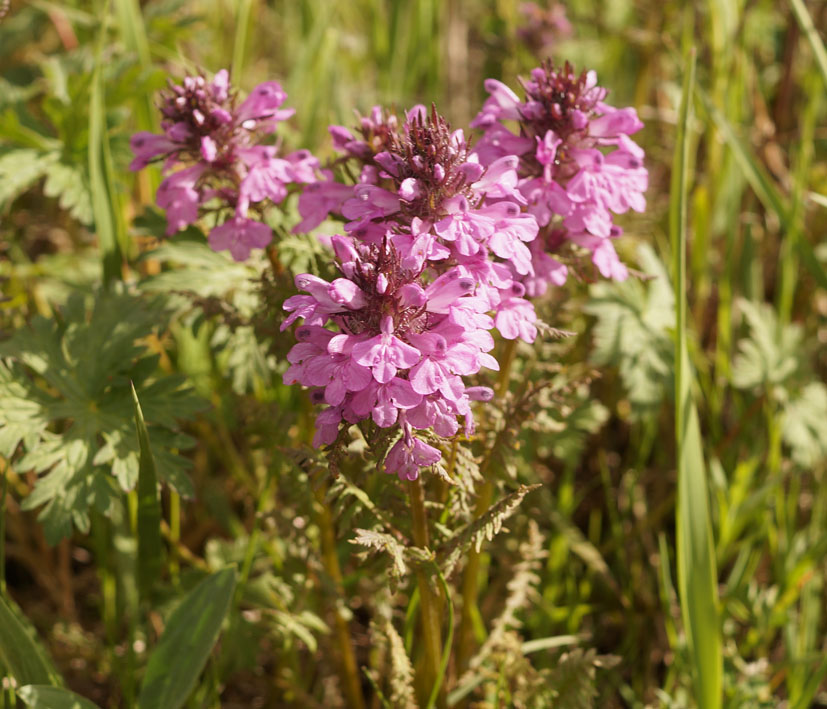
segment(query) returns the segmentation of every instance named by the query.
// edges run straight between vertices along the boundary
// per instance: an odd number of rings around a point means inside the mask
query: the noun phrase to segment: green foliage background
[[[572,36],[534,47],[517,31],[525,21],[516,0],[83,1],[13,0],[0,25],[0,500],[0,672],[26,688],[0,690],[3,706],[171,706],[347,706],[342,643],[351,646],[368,706],[415,706],[421,660],[414,573],[440,577],[474,652],[466,663],[451,655],[442,700],[457,706],[714,706],[698,696],[719,686],[685,632],[704,602],[686,591],[693,569],[675,527],[683,520],[708,530],[714,607],[701,621],[722,656],[720,707],[827,706],[827,386],[827,103],[826,4],[823,0],[571,3]],[[305,393],[280,384],[290,337],[278,333],[281,301],[291,293],[290,272],[326,272],[325,251],[314,238],[287,235],[291,216],[272,215],[283,273],[262,278],[267,259],[238,265],[208,249],[197,227],[159,243],[165,221],[151,203],[159,172],[129,173],[129,134],[158,127],[153,99],[168,77],[231,66],[233,79],[245,92],[267,78],[282,81],[297,115],[279,132],[287,146],[330,156],[327,124],[350,123],[374,104],[435,103],[456,127],[467,125],[483,99],[482,79],[493,76],[511,85],[546,55],[597,71],[613,105],[634,105],[647,126],[637,137],[646,150],[650,179],[647,213],[626,219],[619,249],[640,275],[621,284],[580,279],[539,306],[549,325],[578,335],[519,347],[502,399],[484,414],[479,438],[445,450],[451,483],[426,475],[433,549],[412,548],[406,491],[375,468],[376,452],[356,436],[331,479],[330,462],[307,448],[312,411]],[[697,409],[700,442],[676,430],[676,404]],[[697,50],[697,75],[681,122],[680,105],[690,46]],[[478,595],[463,598],[461,575],[478,548]],[[492,508],[474,519],[483,479],[494,482]],[[676,178],[685,153],[685,186]]]

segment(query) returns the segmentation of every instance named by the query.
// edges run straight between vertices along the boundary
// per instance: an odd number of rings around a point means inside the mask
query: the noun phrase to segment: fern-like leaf
[[[437,556],[444,575],[449,576],[464,553],[473,546],[479,552],[484,541],[493,539],[503,528],[503,524],[517,509],[527,494],[542,486],[539,484],[523,485],[497,502],[482,515],[458,531],[441,546]]]

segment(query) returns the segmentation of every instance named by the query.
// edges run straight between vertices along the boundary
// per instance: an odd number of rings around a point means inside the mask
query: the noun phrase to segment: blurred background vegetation
[[[196,688],[190,706],[346,706],[337,678],[330,594],[342,591],[358,663],[374,669],[365,691],[394,674],[376,628],[390,614],[408,644],[412,626],[384,591],[387,565],[381,557],[357,558],[352,531],[373,514],[360,491],[341,479],[322,508],[316,460],[296,446],[310,411],[305,394],[280,385],[285,342],[273,333],[285,288],[259,278],[255,265],[229,263],[182,240],[157,245],[164,221],[151,205],[160,174],[128,172],[130,133],[156,127],[155,97],[169,77],[227,67],[243,91],[268,78],[282,81],[296,115],[280,133],[286,146],[331,156],[327,124],[349,124],[375,104],[435,103],[455,127],[466,126],[482,102],[484,77],[511,85],[546,56],[596,71],[614,106],[634,105],[647,126],[636,138],[646,150],[650,181],[647,213],[626,218],[618,250],[640,275],[623,284],[579,281],[541,306],[547,323],[579,334],[571,342],[520,349],[526,363],[515,378],[536,376],[559,363],[574,384],[520,432],[514,457],[485,471],[508,490],[517,483],[542,483],[481,555],[485,575],[474,632],[479,643],[495,618],[510,632],[467,694],[482,706],[548,706],[536,683],[556,682],[559,706],[692,707],[693,662],[679,613],[675,542],[677,484],[673,395],[675,298],[668,210],[685,49],[697,47],[697,81],[689,130],[689,248],[686,283],[688,347],[707,469],[720,616],[707,630],[722,640],[726,707],[827,707],[827,484],[827,243],[821,238],[827,226],[827,59],[817,33],[827,27],[827,1],[748,0],[583,2],[531,10],[515,0],[100,1],[12,0],[0,27],[0,465],[4,472],[4,587],[36,628],[68,687],[107,708],[132,704],[150,645],[174,600],[210,571],[238,561],[241,573],[228,624]],[[134,510],[139,458],[127,381],[138,387],[161,477],[175,486],[163,495],[164,581],[149,600],[136,592]],[[280,263],[294,272],[319,269],[325,255],[311,238],[287,235],[279,244]],[[367,462],[352,478],[391,511],[405,502]],[[323,556],[338,554],[343,576],[332,579]],[[331,551],[322,532],[333,524],[338,540]],[[100,283],[122,281],[111,296],[101,296]]]

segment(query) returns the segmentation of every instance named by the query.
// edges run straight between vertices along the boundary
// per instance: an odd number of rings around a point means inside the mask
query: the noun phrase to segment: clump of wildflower
[[[462,377],[478,373],[482,367],[498,369],[497,361],[488,353],[495,345],[489,331],[495,323],[486,313],[487,303],[475,295],[476,282],[463,266],[454,266],[432,281],[424,268],[406,266],[402,255],[388,238],[370,245],[346,236],[332,237],[340,277],[330,282],[306,273],[296,277],[296,287],[305,293],[288,298],[283,307],[290,313],[281,329],[300,318],[304,323],[295,329],[298,342],[287,355],[290,366],[284,375],[285,384],[299,383],[312,389],[312,399],[328,406],[317,418],[314,445],[333,444],[343,427],[371,419],[378,428],[398,427],[403,435],[386,456],[385,469],[403,479],[416,479],[421,467],[432,465],[442,457],[439,451],[413,436],[413,429],[431,429],[442,437],[455,436],[463,419],[465,433],[472,434],[474,425],[470,402],[487,396],[485,387],[467,387]]]
[[[611,240],[623,232],[613,221],[613,215],[645,208],[644,192],[648,185],[648,173],[643,165],[644,151],[628,136],[643,128],[634,108],[617,109],[604,102],[607,90],[598,86],[595,71],[575,73],[569,63],[557,69],[550,60],[531,71],[531,79],[521,82],[526,96],[523,101],[503,83],[490,78],[484,83],[489,97],[471,125],[485,131],[474,151],[483,165],[492,165],[507,156],[519,156],[519,191],[528,203],[528,210],[542,227],[550,226],[531,247],[535,274],[523,280],[530,296],[542,294],[549,282],[560,285],[566,279],[566,268],[550,255],[567,241],[592,251],[592,260],[603,276],[623,280],[629,275],[626,267],[620,262]],[[509,124],[517,124],[519,133],[508,128]]]
[[[231,86],[227,70],[220,70],[210,83],[201,75],[185,77],[181,85],[170,82],[161,99],[162,135],[139,131],[130,141],[135,157],[129,168],[137,171],[152,162],[162,160],[165,177],[158,190],[155,202],[167,212],[167,234],[171,235],[206,214],[212,214],[216,223],[209,235],[209,244],[215,250],[229,250],[234,259],[240,261],[248,258],[252,248],[263,248],[272,240],[272,231],[262,220],[264,202],[279,203],[286,197],[290,183],[306,183],[317,181],[318,162],[307,150],[297,151],[278,158],[278,147],[263,142],[276,130],[278,123],[293,115],[294,110],[281,108],[287,97],[279,83],[271,81],[260,84],[242,102]]]
[[[331,238],[340,277],[328,283],[308,274],[297,277],[296,286],[305,293],[288,298],[284,306],[289,313],[284,328],[300,317],[305,322],[295,330],[299,343],[290,351],[285,383],[299,383],[312,388],[315,400],[329,406],[318,415],[315,445],[333,444],[343,428],[369,419],[379,428],[397,427],[401,436],[386,456],[385,469],[409,480],[440,459],[440,451],[413,435],[415,430],[430,430],[439,437],[453,437],[462,425],[467,435],[473,431],[472,400],[490,400],[493,393],[488,387],[468,386],[463,378],[478,373],[482,367],[498,370],[498,363],[489,353],[495,345],[490,331],[496,327],[505,338],[532,341],[537,336],[535,312],[518,277],[535,275],[529,245],[539,231],[534,217],[523,212],[524,198],[518,190],[517,156],[505,156],[484,167],[472,153],[462,131],[453,131],[437,111],[417,106],[402,118],[377,108],[361,120],[355,134],[342,126],[330,127],[343,167],[359,177],[354,185],[341,185],[329,173],[302,193],[299,203],[304,229],[338,213],[348,235]]]

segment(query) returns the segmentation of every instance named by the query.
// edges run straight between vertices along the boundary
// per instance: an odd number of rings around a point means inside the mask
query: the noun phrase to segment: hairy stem
[[[426,701],[440,673],[440,660],[442,652],[441,629],[439,606],[439,600],[432,587],[424,570],[418,569],[416,573],[420,598],[420,614],[422,626],[422,636],[424,645],[423,674],[420,688]],[[419,547],[425,549],[429,548],[429,535],[422,482],[418,478],[409,482],[409,489],[413,522],[413,533],[414,543]],[[436,707],[446,707],[444,693],[440,692],[436,701]]]

